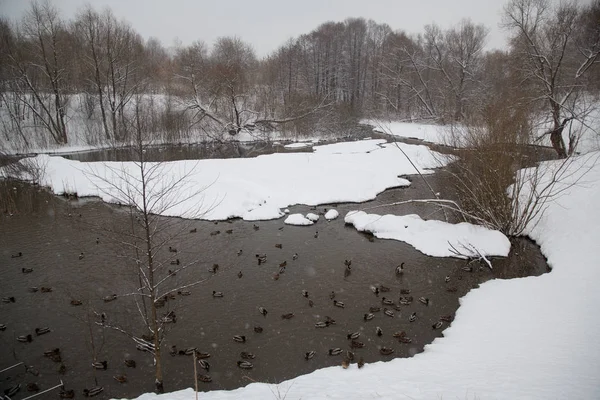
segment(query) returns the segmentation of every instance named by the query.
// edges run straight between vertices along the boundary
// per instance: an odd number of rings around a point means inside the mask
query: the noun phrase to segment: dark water
[[[192,346],[210,354],[212,383],[199,383],[201,390],[233,389],[255,381],[274,383],[342,362],[342,356],[328,356],[329,348],[350,349],[346,334],[357,331],[365,347],[353,351],[367,362],[413,356],[444,332],[431,327],[443,315],[454,315],[459,305],[457,300],[479,284],[490,279],[540,275],[546,271],[546,263],[537,246],[528,240],[515,240],[509,258],[493,260],[494,270],[475,268],[475,272],[463,272],[464,260],[428,257],[399,241],[373,239],[344,224],[343,217],[349,210],[374,207],[411,198],[429,198],[425,184],[415,176],[411,188],[388,190],[369,203],[332,205],[341,213],[339,219],[329,222],[322,218],[312,227],[284,226],[283,219],[256,223],[260,230],[254,230],[253,223],[237,220],[218,223],[165,218],[171,225],[168,232],[185,232],[167,244],[178,248],[177,259],[192,266],[166,281],[165,290],[199,279],[206,281],[191,289],[191,296],[178,296],[160,311],[176,310],[177,322],[170,327],[163,349],[166,391],[194,386],[192,356],[169,356],[168,350],[172,344],[181,349]],[[68,201],[34,190],[33,213],[3,215],[0,227],[0,286],[2,297],[15,296],[16,303],[0,303],[0,322],[8,327],[0,335],[0,370],[21,361],[38,369],[39,376],[33,376],[20,367],[0,374],[1,390],[17,383],[36,382],[42,390],[63,381],[81,397],[83,388],[95,386],[94,377],[106,391],[96,398],[133,397],[153,389],[153,368],[151,355],[136,350],[134,342],[121,333],[94,325],[99,313],[106,312],[107,321],[137,335],[145,333],[132,297],[124,296],[105,304],[101,298],[114,293],[121,295],[134,292],[137,280],[131,261],[115,234],[106,235],[106,230],[126,231],[130,223],[127,210],[92,200]],[[377,311],[373,320],[365,322],[363,316],[371,306],[383,307],[381,299],[385,296],[397,304],[401,288],[410,289],[415,301],[389,317]],[[373,208],[375,213],[417,213],[428,218],[442,218],[430,205]],[[60,365],[43,356],[43,352],[59,346],[66,369],[64,376],[57,371]],[[242,350],[255,353],[254,370],[241,370],[236,365]],[[444,180],[437,174],[427,178],[435,191],[445,191]],[[108,371],[96,371],[91,368],[94,350],[98,360],[108,361]],[[413,342],[401,345],[391,334],[404,329]],[[336,324],[321,330],[313,325],[327,316],[336,320]],[[304,206],[290,207],[291,212],[324,212],[331,204],[312,210]],[[376,297],[369,287],[383,284],[392,290]],[[52,287],[52,293],[29,293],[28,287]],[[33,343],[18,343],[16,335],[33,334]],[[381,356],[378,349],[382,346],[395,348],[394,356]],[[36,338],[34,328],[49,326],[52,332]],[[404,261],[406,270],[402,277],[395,276],[394,267]],[[346,308],[334,307],[329,295],[333,291]],[[267,253],[267,263],[259,266],[254,256],[258,253]],[[283,261],[288,265],[277,281],[272,278]],[[136,359],[137,369],[126,368],[123,359]],[[345,278],[345,259],[352,260],[352,273]],[[112,376],[126,374],[129,382],[120,385]],[[156,258],[167,262],[175,254],[164,251]],[[232,335],[246,335],[246,344],[233,342]],[[302,356],[313,349],[318,354],[307,362]],[[416,301],[421,295],[431,299],[428,307]],[[215,276],[207,270],[216,262],[220,267]],[[16,185],[16,193],[30,190],[29,185]],[[310,307],[301,290],[307,290],[314,306]],[[223,291],[224,298],[212,298],[212,290]],[[270,312],[265,318],[257,312],[260,305]],[[71,299],[83,300],[83,306],[70,306]],[[26,398],[25,386],[13,399]],[[419,319],[411,323],[407,318],[416,311]],[[294,313],[292,320],[281,319],[283,313]],[[23,274],[20,268],[34,268],[33,273]],[[262,326],[263,333],[254,333],[254,326]],[[383,331],[381,338],[376,335],[378,325]],[[456,292],[447,292],[448,287],[456,287]],[[57,398],[56,392],[43,398]],[[20,251],[23,257],[10,257]]]

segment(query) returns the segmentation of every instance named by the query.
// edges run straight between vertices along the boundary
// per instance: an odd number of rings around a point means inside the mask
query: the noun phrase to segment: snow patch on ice
[[[311,147],[312,145],[312,143],[300,142],[296,142],[298,143],[291,143],[284,146],[284,148],[289,149],[297,149]]]
[[[329,221],[332,220],[336,219],[339,215],[339,213],[338,211],[334,209],[329,209],[325,214],[325,219]]]
[[[388,215],[368,214],[363,211],[349,211],[345,218],[345,223],[354,225],[357,230],[371,232],[378,238],[399,240],[408,243],[426,255],[438,257],[457,257],[451,247],[466,254],[475,256],[473,246],[485,256],[507,256],[510,250],[510,242],[506,236],[500,232],[464,222],[457,224],[452,224],[436,220],[423,220],[420,216],[413,214],[400,216],[394,215]]]
[[[307,219],[313,221],[313,222],[317,222],[319,219],[319,215],[318,215],[314,213],[308,213],[306,216]]]
[[[303,226],[313,225],[315,223],[314,222],[307,218],[302,215],[302,214],[297,213],[295,214],[290,214],[284,221],[285,224]]]

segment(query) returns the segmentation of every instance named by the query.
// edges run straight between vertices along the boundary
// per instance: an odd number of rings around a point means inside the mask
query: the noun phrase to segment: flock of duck
[[[371,286],[371,290],[381,304],[369,307],[362,315],[362,322],[372,321],[378,313],[391,318],[399,318],[407,308],[413,304],[414,299],[409,288],[402,288],[397,300],[392,300],[390,288],[383,285]],[[333,347],[327,350],[327,356],[342,356],[341,366],[346,369],[352,363],[356,363],[358,368],[362,368],[365,362],[363,356],[358,356],[355,352],[368,346],[361,338],[362,331],[346,333],[348,349]],[[210,353],[200,352],[194,347],[179,350],[174,344],[170,349],[170,355],[194,355],[198,366],[205,371],[197,375],[199,382],[213,382],[209,373],[211,366],[207,359],[211,357]],[[241,351],[237,366],[241,369],[253,369],[255,355],[247,351]],[[60,349],[55,348],[44,352],[44,356],[55,362],[60,364],[59,372],[64,373],[66,368],[62,361]],[[399,330],[390,335],[400,344],[410,344],[412,340],[405,330]],[[314,323],[315,329],[324,329],[337,324],[335,320],[327,315],[322,320]],[[442,315],[431,327],[436,331],[453,320],[453,315]],[[340,299],[336,298],[336,294],[333,290],[328,296],[333,307],[344,309],[347,305]],[[277,270],[271,277],[277,281],[286,270],[287,260],[278,264]],[[104,390],[100,385],[84,390],[83,394],[87,397],[98,395]],[[176,316],[173,310],[161,317],[161,323],[176,323]],[[380,355],[389,356],[395,353],[394,347],[376,346]],[[28,333],[15,337],[18,342],[28,343],[34,341],[34,334]],[[349,277],[353,271],[352,260],[344,260],[344,278]],[[305,349],[301,354],[305,360],[312,360],[318,353],[313,349]],[[404,262],[392,268],[397,277],[405,274],[406,268]],[[268,257],[266,253],[254,255],[258,266],[267,263]],[[34,332],[36,337],[51,333],[50,327],[37,327]],[[93,369],[108,370],[108,361],[98,361],[92,364]],[[174,254],[171,265],[180,265],[176,247],[169,246],[168,251]],[[405,319],[411,324],[417,321],[420,311],[412,311]],[[299,294],[307,299],[307,303],[311,308],[315,305],[308,291],[305,289]],[[141,337],[145,339],[136,347],[144,352],[150,350],[142,344],[153,342],[151,337]],[[163,299],[158,299],[156,305],[160,307],[176,296],[172,292]],[[63,387],[60,393],[60,398],[72,398],[74,394],[73,390],[67,390]],[[53,292],[51,287],[33,287],[28,290],[34,292],[40,291],[44,293]],[[244,344],[247,340],[246,335],[235,335],[231,338],[234,342]],[[457,288],[450,285],[450,276],[446,276],[444,280],[448,292],[456,292]],[[429,299],[423,296],[416,299],[422,307],[428,307],[430,303]],[[7,396],[16,393],[21,388],[20,384],[4,391]],[[114,375],[114,379],[121,384],[127,382],[127,375]],[[124,365],[129,368],[136,368],[135,360],[125,358]],[[111,294],[101,299],[107,303],[118,299],[117,294]],[[269,313],[265,307],[257,306],[258,313],[266,318]],[[216,299],[225,297],[224,292],[214,290],[211,296]],[[13,296],[1,298],[2,303],[13,303],[17,300]],[[294,318],[295,314],[290,312],[281,315],[282,321]],[[377,337],[384,336],[382,328],[375,325],[374,332]],[[217,263],[208,269],[213,274],[217,274],[220,268]],[[73,306],[79,306],[83,304],[81,300],[73,299],[69,302]],[[190,291],[180,289],[177,294],[183,296],[191,295]],[[23,274],[33,273],[33,268],[21,268]],[[254,333],[262,333],[264,329],[260,326],[254,326]],[[34,392],[39,390],[35,384],[26,388]],[[298,252],[291,255],[292,262],[299,259]],[[11,256],[15,259],[24,255],[20,252]],[[178,270],[168,270],[168,275],[175,275]],[[106,321],[106,316],[103,312],[100,316],[102,322]],[[283,244],[277,243],[274,248],[283,249]],[[218,230],[210,233],[211,237],[220,234]],[[0,324],[0,331],[5,331],[6,325]],[[238,278],[243,278],[243,271],[237,273]],[[259,230],[259,225],[252,225],[255,231]],[[80,253],[79,261],[85,257],[84,253]],[[242,255],[244,251],[238,250],[237,255]],[[196,233],[197,229],[192,229],[189,233]],[[226,230],[230,235],[234,230]],[[462,269],[472,271],[471,267]],[[381,293],[387,294],[379,299]],[[318,231],[313,237],[318,238]]]

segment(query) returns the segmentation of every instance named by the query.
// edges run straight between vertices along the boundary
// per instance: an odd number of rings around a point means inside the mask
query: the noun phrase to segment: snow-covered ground
[[[386,215],[368,214],[363,211],[349,211],[345,218],[346,223],[354,225],[357,230],[371,232],[378,238],[399,240],[408,243],[426,255],[438,257],[451,257],[456,256],[456,251],[468,256],[477,256],[477,251],[486,256],[508,256],[510,249],[510,240],[500,232],[491,230],[468,223],[452,224],[435,220],[424,220],[416,214],[398,216],[394,215]]]
[[[452,130],[450,126],[406,122],[375,120],[361,120],[360,123],[372,126],[374,132],[383,133],[399,137],[419,139],[428,142],[440,144],[446,144],[450,143],[450,139],[452,134]]]
[[[199,399],[268,399],[273,398],[300,399],[491,399],[600,399],[600,342],[596,336],[600,329],[600,315],[597,311],[600,297],[596,284],[600,279],[600,266],[596,252],[600,236],[600,211],[597,200],[600,196],[600,153],[591,153],[579,158],[571,167],[578,171],[568,179],[576,179],[584,164],[591,168],[584,179],[551,202],[543,219],[528,232],[539,243],[553,270],[542,276],[517,279],[488,281],[462,298],[455,320],[444,332],[444,336],[426,347],[424,352],[408,359],[398,359],[366,365],[359,371],[354,363],[346,370],[339,367],[326,368],[276,385],[254,383],[236,390],[199,393]],[[137,400],[192,400],[195,395],[192,389],[162,395],[144,394]]]
[[[240,217],[249,220],[279,219],[283,214],[280,209],[296,204],[312,205],[342,202],[361,202],[373,199],[381,192],[392,187],[408,186],[410,182],[398,176],[417,172],[395,144],[385,144],[383,140],[366,140],[349,143],[339,143],[315,147],[315,153],[270,154],[253,158],[231,159],[215,159],[195,161],[184,160],[165,163],[158,165],[148,162],[148,166],[156,166],[155,175],[161,177],[160,183],[149,188],[151,196],[180,176],[189,174],[184,184],[177,190],[169,189],[169,199],[176,204],[167,209],[154,211],[169,216],[196,217],[209,220],[221,220],[234,217]],[[135,186],[139,186],[140,171],[133,162],[99,162],[87,163],[39,154],[34,160],[38,165],[45,165],[45,174],[40,183],[49,186],[56,193],[75,192],[80,196],[99,196],[105,201],[115,203],[126,203],[120,190],[105,182],[122,185],[122,176],[126,172]],[[439,166],[440,157],[426,147],[402,144],[401,147],[423,174],[432,173],[431,168]]]

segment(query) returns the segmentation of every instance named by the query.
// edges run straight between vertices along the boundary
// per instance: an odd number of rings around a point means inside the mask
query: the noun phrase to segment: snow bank
[[[287,217],[284,221],[285,224],[303,226],[313,225],[314,223],[313,221],[305,217],[301,214],[297,213],[298,214],[292,214]]]
[[[174,204],[166,210],[153,211],[169,216],[197,217],[209,220],[221,220],[236,217],[252,220],[281,217],[280,209],[296,204],[313,205],[342,202],[361,202],[374,199],[377,194],[391,187],[407,186],[411,183],[398,175],[415,173],[414,169],[394,144],[385,144],[381,141],[361,141],[348,144],[342,143],[316,147],[316,153],[280,153],[244,159],[215,159],[195,161],[185,160],[149,165],[156,168],[154,173],[161,178],[158,184],[148,188],[152,195],[179,177],[187,174],[186,183],[178,190],[170,190],[170,199]],[[137,187],[140,173],[134,162],[101,162],[87,163],[39,154],[36,160],[40,165],[47,165],[41,184],[49,186],[56,193],[77,192],[79,196],[98,196],[107,202],[126,203],[120,191],[106,182],[122,185],[122,176],[129,175],[131,183]],[[424,146],[403,145],[402,148],[416,164],[422,173],[431,173],[430,168],[438,166],[434,153]]]
[[[411,245],[426,255],[438,257],[452,257],[457,255],[452,252],[452,246],[463,254],[476,255],[471,246],[473,246],[485,256],[507,256],[510,250],[510,242],[506,236],[500,232],[468,223],[452,224],[435,220],[424,220],[419,216],[415,214],[401,216],[369,214],[362,211],[349,211],[345,218],[345,222],[354,225],[357,230],[370,232],[379,238],[403,241]]]
[[[543,276],[508,280],[494,280],[485,283],[462,298],[454,323],[444,331],[444,337],[437,339],[421,353],[412,358],[369,364],[358,371],[354,363],[346,371],[339,366],[319,370],[274,386],[261,383],[254,383],[233,391],[216,391],[198,394],[200,399],[259,399],[272,398],[274,393],[286,393],[287,399],[371,399],[510,399],[600,399],[600,341],[596,338],[600,328],[600,315],[597,311],[600,295],[595,283],[600,281],[600,266],[597,260],[598,239],[600,235],[600,209],[594,200],[600,198],[600,164],[597,159],[600,153],[594,153],[578,159],[577,164],[591,166],[591,170],[584,178],[586,183],[574,186],[550,203],[544,218],[529,233],[541,246],[554,271]],[[193,397],[193,390],[187,390],[163,395],[145,394],[138,400],[186,400]]]
[[[361,120],[360,123],[373,126],[373,131],[399,137],[420,139],[432,143],[445,144],[449,143],[452,136],[452,131],[449,126],[404,122],[376,120]]]
[[[336,219],[339,215],[339,213],[338,211],[334,209],[329,209],[325,214],[325,219],[329,221],[332,220]]]
[[[291,143],[284,146],[284,148],[289,149],[297,149],[311,147],[312,145],[312,143],[300,142],[296,142],[298,143]]]

